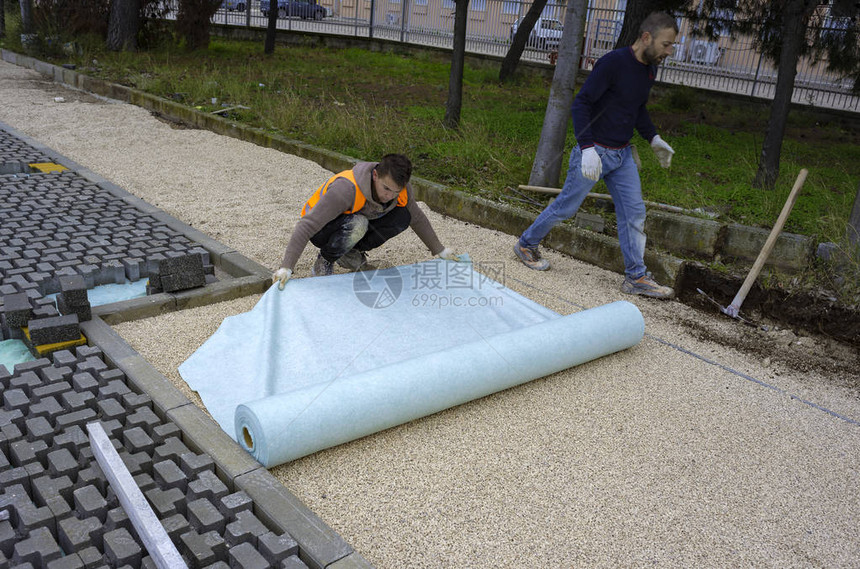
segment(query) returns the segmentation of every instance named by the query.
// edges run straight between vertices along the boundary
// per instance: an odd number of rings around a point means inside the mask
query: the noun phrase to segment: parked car
[[[527,41],[527,47],[545,50],[553,50],[558,48],[563,31],[563,25],[559,20],[541,17],[537,21]],[[510,36],[512,41],[522,19],[517,19],[511,27],[511,32]]]
[[[230,11],[246,11],[246,4],[245,0],[222,0],[222,8],[225,8]]]
[[[278,0],[277,4],[278,10],[278,16],[282,18],[291,17],[297,17],[303,19],[309,19],[322,20],[327,14],[327,10],[314,2],[310,2],[290,0]],[[260,11],[264,16],[268,17],[271,2],[268,0],[260,0]]]

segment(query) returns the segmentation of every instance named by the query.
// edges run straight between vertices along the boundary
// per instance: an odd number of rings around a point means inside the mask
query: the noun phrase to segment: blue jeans
[[[625,274],[635,280],[645,274],[644,254],[646,238],[644,231],[646,211],[641,192],[641,185],[638,170],[632,156],[632,147],[628,146],[620,149],[612,149],[596,145],[595,149],[602,160],[602,178],[605,182],[615,206],[619,244],[625,266]],[[527,247],[536,247],[556,224],[574,216],[585,198],[596,182],[585,178],[581,171],[582,150],[576,145],[571,152],[568,173],[561,193],[536,219],[520,238],[520,245]]]

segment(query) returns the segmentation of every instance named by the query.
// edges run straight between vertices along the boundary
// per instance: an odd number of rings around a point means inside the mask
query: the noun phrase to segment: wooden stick
[[[645,205],[653,208],[676,213],[688,214],[693,213],[703,213],[701,212],[694,212],[690,210],[675,206],[654,202],[644,201]],[[539,186],[519,185],[518,188],[524,190],[555,195],[558,195],[562,189]],[[608,194],[590,193],[586,196],[595,199],[602,199],[612,201],[612,196]]]
[[[802,168],[781,212],[753,266],[732,302],[724,311],[728,316],[737,317],[741,306],[752,285],[755,281],[773,248],[780,233],[790,213],[808,174],[808,169]]]

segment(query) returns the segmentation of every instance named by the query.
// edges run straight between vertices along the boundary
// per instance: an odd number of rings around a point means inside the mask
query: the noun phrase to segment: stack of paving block
[[[147,288],[147,294],[155,294],[163,292],[175,292],[203,286],[208,282],[207,268],[204,264],[202,255],[196,252],[187,254],[173,253],[168,253],[166,257],[159,260],[153,271],[151,271]]]
[[[212,456],[195,452],[184,444],[180,427],[156,413],[150,396],[134,392],[123,372],[107,364],[99,347],[82,346],[73,350],[56,351],[51,357],[16,365],[12,374],[0,364],[0,520],[0,567],[48,569],[120,568],[155,569],[155,564],[96,460],[87,435],[86,424],[99,421],[189,569],[261,568],[307,569],[299,556],[300,548],[293,538],[254,513],[258,507],[245,492],[219,477]]]
[[[59,277],[60,288],[60,292],[57,296],[57,307],[61,315],[76,315],[80,322],[91,320],[92,316],[91,306],[88,299],[87,290],[84,279],[81,275],[71,275]]]
[[[0,310],[0,327],[2,339],[15,339],[23,341],[35,357],[40,357],[53,351],[85,343],[85,338],[81,333],[77,314],[59,315],[50,298],[39,297],[34,300],[27,291],[22,293],[7,294],[2,297],[3,306]],[[48,301],[53,310],[48,310]],[[34,310],[33,303],[40,307]]]

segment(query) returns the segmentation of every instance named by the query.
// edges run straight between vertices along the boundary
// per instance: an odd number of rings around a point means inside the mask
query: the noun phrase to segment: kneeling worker
[[[432,253],[446,260],[459,261],[458,256],[442,245],[426,216],[417,205],[409,182],[413,166],[407,157],[399,154],[387,154],[378,162],[360,162],[352,169],[338,173],[321,186],[303,206],[300,219],[288,243],[281,266],[273,275],[273,282],[279,282],[281,290],[291,277],[296,263],[309,241],[321,250],[312,268],[312,276],[332,275],[334,271],[334,263],[351,270],[361,270],[367,263],[366,252],[378,247],[410,226]]]

